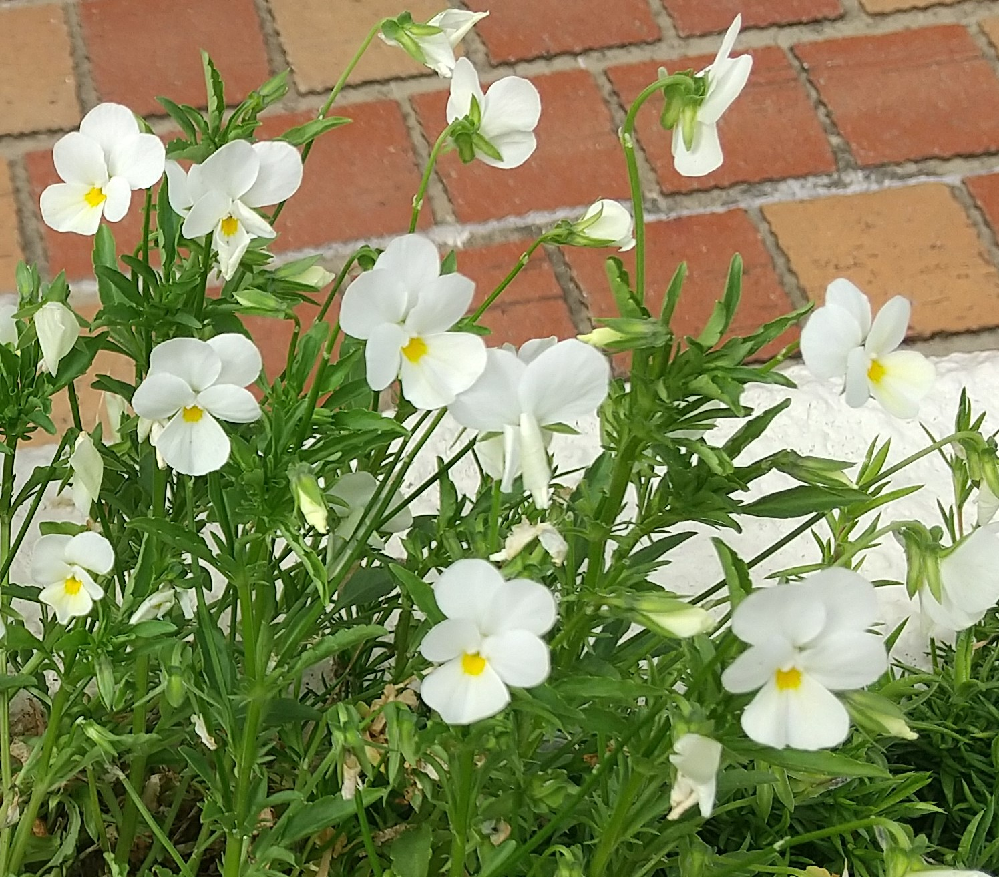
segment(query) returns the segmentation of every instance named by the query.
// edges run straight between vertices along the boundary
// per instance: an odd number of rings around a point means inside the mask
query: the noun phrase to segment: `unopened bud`
[[[306,464],[300,464],[290,468],[288,474],[296,507],[308,523],[321,533],[328,533],[328,511],[325,499],[317,479],[310,467]]]
[[[879,694],[864,689],[843,693],[851,716],[858,726],[871,733],[888,735],[908,740],[917,739],[918,735],[909,727],[901,710],[896,704]]]

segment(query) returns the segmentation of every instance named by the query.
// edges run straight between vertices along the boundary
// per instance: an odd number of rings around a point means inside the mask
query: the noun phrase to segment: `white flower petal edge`
[[[670,820],[676,820],[696,803],[703,818],[709,817],[713,809],[716,792],[717,776],[722,750],[721,743],[700,734],[686,733],[674,743],[674,753],[668,758],[677,770],[677,777],[670,793],[671,810],[666,817]]]
[[[941,601],[937,601],[926,585],[921,588],[918,595],[922,612],[936,625],[944,630],[958,632],[980,621],[987,611],[999,602],[999,582],[994,573],[995,559],[999,554],[999,536],[992,525],[977,528],[940,561]]]
[[[31,570],[32,581],[41,589],[39,600],[54,609],[59,624],[67,624],[72,618],[85,616],[91,611],[94,601],[103,597],[103,591],[95,582],[91,574],[104,575],[110,571],[114,562],[114,551],[106,538],[94,532],[85,532],[74,536],[50,534],[40,537],[35,545]]]
[[[81,433],[78,437],[69,461],[72,472],[71,488],[74,504],[79,512],[84,515],[89,515],[92,503],[98,498],[103,478],[104,470],[103,458],[88,433]]]
[[[46,302],[34,315],[35,328],[42,354],[42,363],[45,371],[54,376],[57,372],[60,362],[73,348],[80,334],[80,327],[75,315],[67,306],[59,302]]]

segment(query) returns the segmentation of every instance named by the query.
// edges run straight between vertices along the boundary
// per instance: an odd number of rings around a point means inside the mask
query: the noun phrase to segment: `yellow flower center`
[[[402,353],[411,363],[415,364],[421,360],[428,352],[428,347],[421,337],[413,337],[402,349]]]
[[[64,590],[67,595],[74,596],[81,590],[82,585],[82,581],[74,576],[70,576],[64,580]]]
[[[462,655],[461,663],[462,669],[465,674],[472,676],[477,676],[482,674],[486,667],[486,660],[477,653],[466,653]]]
[[[878,359],[873,359],[869,367],[867,374],[868,378],[872,383],[876,384],[880,383],[888,371]]]
[[[796,690],[801,686],[802,678],[801,672],[797,668],[792,668],[786,671],[778,669],[775,673],[775,682],[779,690],[783,691],[792,690]]]
[[[239,229],[239,221],[230,215],[221,220],[220,227],[222,234],[227,237],[231,237],[237,233]]]
[[[190,423],[197,423],[202,419],[203,413],[203,409],[197,406],[190,406],[183,409],[182,416],[184,421]]]
[[[84,195],[84,199],[90,207],[97,207],[106,201],[106,196],[101,188],[93,187]]]

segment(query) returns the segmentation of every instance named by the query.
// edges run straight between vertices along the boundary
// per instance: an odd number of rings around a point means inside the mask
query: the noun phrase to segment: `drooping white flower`
[[[524,579],[505,580],[495,567],[482,559],[462,559],[449,566],[434,585],[436,600],[446,619],[433,627],[425,636],[420,647],[421,654],[429,661],[441,664],[422,680],[420,697],[450,725],[468,724],[499,713],[510,701],[508,686],[527,688],[541,684],[548,676],[550,668],[548,646],[540,639],[556,622],[556,603],[551,593],[540,584]]]
[[[956,632],[966,629],[981,620],[985,613],[999,602],[999,578],[995,573],[996,559],[999,555],[999,538],[993,525],[976,529],[939,561],[941,588],[941,602],[935,598],[926,583],[919,589],[918,596],[921,610],[927,618],[940,628]]]
[[[455,63],[450,94],[446,110],[446,119],[449,124],[464,117],[478,115],[477,133],[499,156],[489,154],[471,140],[475,157],[494,167],[506,169],[518,167],[526,161],[536,148],[535,130],[540,119],[541,105],[539,92],[529,81],[517,76],[505,77],[492,84],[484,95],[474,66],[464,56]],[[463,160],[471,160],[471,156],[463,156]],[[473,109],[473,100],[477,106],[477,111]]]
[[[513,526],[505,542],[502,550],[489,556],[490,561],[501,563],[510,561],[532,542],[536,539],[548,553],[557,567],[564,563],[568,550],[568,544],[555,527],[548,522],[532,523],[524,517],[521,522]]]
[[[174,605],[177,599],[176,589],[170,585],[162,585],[159,589],[145,598],[129,619],[129,624],[135,625],[145,621],[162,618]]]
[[[742,727],[750,738],[765,745],[810,750],[832,747],[846,739],[850,727],[847,709],[832,692],[857,689],[872,683],[888,668],[887,653],[881,637],[866,630],[876,620],[878,609],[874,587],[858,573],[842,568],[827,568],[798,583],[767,588],[751,593],[738,606],[732,616],[732,629],[737,637],[750,645],[722,674],[722,683],[729,692],[740,693],[761,689],[742,714]]]
[[[543,508],[549,505],[551,475],[546,446],[551,434],[550,426],[593,414],[606,397],[610,378],[610,370],[606,359],[593,348],[575,339],[554,343],[540,339],[523,346],[518,355],[507,349],[490,349],[485,370],[475,384],[456,398],[449,409],[457,422],[471,429],[502,434],[502,491],[509,492],[517,475],[522,473],[525,487],[532,495],[537,506]]]
[[[457,9],[447,9],[431,17],[426,23],[432,28],[440,28],[438,33],[423,33],[424,27],[417,27],[418,32],[406,31],[415,53],[408,47],[404,47],[419,61],[443,78],[451,78],[455,65],[454,49],[476,23],[487,16],[489,12],[473,12]],[[400,47],[401,43],[380,33],[380,38],[387,44]]]
[[[474,292],[474,281],[457,273],[441,275],[437,248],[428,238],[411,233],[394,239],[376,261],[374,267],[354,280],[343,296],[340,314],[340,326],[346,334],[366,341],[367,382],[374,391],[385,390],[398,376],[402,385],[402,394],[418,409],[434,409],[450,404],[458,393],[470,387],[481,374],[486,362],[485,343],[473,334],[447,331],[466,313]]]
[[[672,148],[675,168],[680,175],[691,177],[700,177],[712,172],[722,165],[723,157],[717,127],[720,118],[744,88],[751,71],[753,60],[749,54],[733,58],[729,56],[741,28],[741,15],[737,15],[725,35],[714,61],[698,75],[707,77],[707,92],[699,106],[685,111],[673,129]]]
[[[258,403],[245,387],[257,379],[262,368],[261,353],[250,340],[239,334],[229,333],[204,341],[191,338],[175,338],[157,345],[152,351],[148,375],[134,392],[132,404],[136,414],[151,421],[167,421],[155,440],[155,446],[168,466],[186,475],[203,475],[221,468],[229,458],[230,440],[217,420],[235,423],[247,423],[257,420],[261,413]]]
[[[105,575],[114,565],[114,553],[111,545],[105,537],[93,532],[84,532],[74,536],[55,534],[41,536],[35,544],[31,570],[32,581],[41,588],[40,601],[52,607],[60,624],[66,624],[71,618],[85,616],[90,612],[94,602],[103,596],[103,590],[94,580],[93,575]]]
[[[103,391],[101,397],[107,416],[108,426],[106,443],[116,444],[121,441],[120,429],[126,412],[127,404],[124,398],[114,393]]]
[[[622,251],[631,250],[635,245],[633,234],[633,217],[617,200],[601,199],[590,206],[581,219],[576,222],[578,238],[572,242],[578,245],[597,246],[616,246]]]
[[[80,334],[80,326],[74,314],[66,305],[59,302],[47,302],[38,309],[33,318],[42,356],[43,367],[51,376],[57,373],[59,364],[74,346]]]
[[[666,818],[676,820],[691,807],[697,804],[703,818],[709,817],[713,809],[716,792],[717,776],[722,750],[721,744],[713,739],[699,734],[686,733],[674,745],[674,753],[668,757],[677,770],[677,777],[670,793],[671,809]]]
[[[350,538],[362,523],[364,513],[371,502],[378,488],[378,482],[371,473],[364,471],[345,473],[329,489],[330,495],[342,503],[333,506],[333,512],[341,519],[333,534],[346,540]],[[412,526],[412,513],[408,508],[404,508],[380,528],[381,532],[392,533],[401,532]],[[380,549],[384,544],[373,532],[368,543]],[[389,503],[389,507],[395,507],[402,499],[401,493],[395,492]]]
[[[191,717],[195,732],[204,745],[211,750],[217,749],[217,744],[215,739],[212,734],[208,731],[204,718],[201,714],[195,713]]]
[[[72,472],[71,488],[74,505],[81,514],[89,515],[92,503],[96,501],[99,495],[104,473],[104,462],[89,433],[81,433],[77,438],[74,450],[70,457],[69,461]]]
[[[2,304],[0,307],[0,344],[10,345],[16,347],[18,336],[16,323],[13,317],[17,310],[17,306],[12,304]]]
[[[819,378],[844,377],[845,401],[852,407],[862,407],[872,395],[891,415],[905,419],[916,417],[921,399],[930,391],[935,375],[934,365],[918,352],[896,350],[905,337],[911,308],[907,299],[897,296],[889,300],[872,321],[870,301],[852,282],[838,278],[827,287],[825,304],[813,313],[801,333],[801,351],[806,367]]]
[[[41,195],[40,206],[43,221],[56,231],[90,235],[96,234],[102,217],[113,223],[121,220],[128,211],[132,191],[152,187],[164,173],[165,147],[156,135],[142,133],[134,115],[128,108],[116,103],[101,103],[86,114],[81,122],[79,131],[66,134],[53,147],[53,158],[56,170],[63,182],[48,186]]]
[[[212,234],[212,246],[218,255],[220,272],[227,279],[232,277],[252,238],[274,238],[275,231],[254,209],[283,202],[297,191],[302,181],[303,167],[300,153],[290,144],[283,141],[265,141],[252,144],[242,139],[224,145],[203,162],[194,166],[186,173],[176,162],[168,161],[166,167],[171,207],[185,219],[181,231],[186,238],[194,238]]]

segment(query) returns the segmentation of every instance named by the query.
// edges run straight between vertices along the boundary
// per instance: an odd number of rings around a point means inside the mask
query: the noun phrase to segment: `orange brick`
[[[950,190],[942,184],[925,184],[864,194],[837,196],[802,202],[770,205],[762,208],[807,295],[815,301],[823,302],[826,285],[837,277],[846,277],[866,292],[878,306],[893,295],[904,295],[914,302],[910,333],[921,336],[999,326],[999,275],[984,253],[972,224]]]
[[[15,271],[17,264],[23,257],[19,239],[17,214],[12,184],[7,163],[0,160],[0,292],[15,291]]]
[[[993,230],[994,234],[999,232],[999,174],[990,174],[966,179],[965,184],[985,214]]]
[[[471,0],[464,5],[474,11],[492,11],[489,17],[481,21],[476,27],[486,45],[490,60],[495,64],[610,47],[652,42],[660,39],[660,31],[651,13],[647,0],[617,0],[610,11],[603,0],[577,0],[569,5],[562,0],[505,0],[500,5],[484,0]]]
[[[838,0],[755,0],[749,3],[739,0],[662,0],[678,32],[683,36],[699,35],[727,30],[737,14],[743,14],[743,28],[753,28],[837,18],[844,14]]]
[[[882,35],[850,37],[795,46],[795,50],[860,164],[871,165],[924,158],[985,153],[999,150],[999,80],[965,28],[956,25],[920,28]]]
[[[296,84],[302,92],[324,91],[331,88],[356,52],[371,27],[384,18],[397,16],[404,6],[395,0],[271,0],[271,7],[280,39],[293,71]],[[432,74],[427,68],[413,60],[400,48],[387,45],[376,37],[349,78],[350,83]],[[405,6],[417,21],[427,20],[447,5],[439,0],[411,0]]]
[[[0,58],[4,75],[0,76],[0,135],[70,128],[76,125],[81,117],[76,91],[69,36],[61,3],[34,6],[0,9]]]
[[[999,17],[994,17],[983,20],[981,23],[982,28],[994,46],[999,52]]]
[[[600,198],[626,198],[629,190],[624,160],[609,113],[591,75],[585,70],[569,70],[530,78],[541,94],[542,114],[536,133],[538,148],[526,163],[515,169],[496,169],[477,161],[464,166],[453,151],[438,161],[438,170],[460,221],[474,222],[569,206],[584,206]],[[432,143],[444,128],[447,92],[434,92],[416,96],[412,101],[428,138]]]
[[[222,3],[193,0],[87,0],[80,4],[80,13],[94,82],[101,100],[123,103],[139,114],[164,114],[162,107],[153,99],[160,94],[180,103],[205,107],[206,97],[200,50],[209,52],[226,85],[226,103],[235,104],[270,76],[265,47],[253,0],[226,0]]]
[[[683,177],[674,170],[671,150],[672,132],[663,130],[658,119],[663,105],[661,96],[651,97],[639,112],[637,126],[639,142],[655,169],[663,190],[667,192],[683,192],[728,186],[732,184],[795,177],[835,171],[835,161],[820,123],[807,94],[782,50],[775,46],[753,50],[754,67],[746,88],[720,120],[719,129],[725,160],[721,168],[705,177]],[[656,80],[658,68],[663,65],[671,72],[688,69],[701,70],[714,59],[708,56],[660,62],[649,62],[613,67],[608,70],[611,81],[624,104],[629,105],[645,87]],[[779,125],[766,120],[780,119]]]

